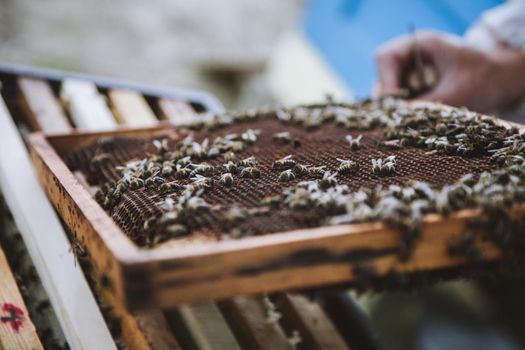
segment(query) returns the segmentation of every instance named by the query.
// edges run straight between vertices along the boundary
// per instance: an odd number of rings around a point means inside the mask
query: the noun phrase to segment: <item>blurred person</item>
[[[508,119],[525,120],[525,3],[509,2],[488,11],[468,30],[464,37],[432,31],[422,31],[415,34],[396,38],[381,46],[376,53],[376,60],[379,80],[376,88],[379,95],[395,94],[407,86],[407,76],[413,68],[416,48],[426,69],[431,69],[429,76],[422,77],[425,89],[416,98],[458,106],[462,106],[484,113],[493,113]]]

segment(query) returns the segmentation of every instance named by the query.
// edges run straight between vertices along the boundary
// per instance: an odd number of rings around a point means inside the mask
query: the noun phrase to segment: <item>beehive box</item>
[[[497,159],[510,137],[522,142],[518,129],[484,116],[444,106],[384,100],[363,102],[354,105],[336,104],[309,106],[294,109],[253,111],[213,118],[204,123],[208,128],[197,131],[182,127],[162,127],[64,135],[32,135],[31,142],[33,159],[50,199],[78,240],[91,252],[96,274],[109,293],[130,307],[172,306],[248,294],[346,283],[371,274],[378,278],[455,266],[475,257],[488,262],[501,256],[497,239],[467,234],[473,218],[482,216],[490,205],[482,199],[488,197],[478,192],[459,203],[450,200],[467,182],[478,183],[494,176],[522,153],[519,147]],[[224,171],[221,158],[207,160],[208,154],[201,157],[217,169],[213,176],[215,187],[201,195],[209,208],[204,212],[195,211],[182,227],[191,233],[172,239],[145,240],[147,219],[162,217],[168,195],[177,202],[184,187],[191,185],[191,180],[167,176],[158,182],[177,182],[176,192],[159,193],[160,184],[127,191],[116,203],[105,210],[102,206],[108,191],[121,175],[115,166],[125,167],[127,162],[156,154],[155,145],[167,139],[169,152],[180,148],[190,134],[202,149],[203,142],[226,138],[233,133],[241,134],[250,131],[237,155],[238,161],[254,156],[260,176],[234,175],[234,186],[227,188],[219,183]],[[346,209],[360,190],[369,198],[397,197],[391,191],[409,191],[407,181],[430,185],[438,197],[431,200],[432,208],[415,210],[411,203],[426,196],[416,193],[400,211],[376,200],[373,216]],[[308,181],[318,187],[316,197],[325,196],[334,188],[333,179],[341,192],[345,208],[320,205],[320,200],[307,200],[315,204],[293,208],[294,194]],[[273,162],[290,154],[296,163],[311,167],[320,166],[332,172],[319,179],[311,170],[302,176],[290,169],[274,169]],[[82,172],[93,185],[101,186],[97,201],[78,182],[73,172]],[[516,187],[504,187],[505,205],[520,202],[521,180],[520,176]],[[111,161],[90,172],[89,167],[101,147]],[[282,205],[277,209],[261,205],[260,201],[269,196],[278,196]],[[224,226],[224,220],[239,213],[238,209],[249,217],[238,224]],[[356,161],[358,171],[344,171],[338,158]],[[298,141],[280,142],[276,134],[288,131]],[[290,181],[281,182],[282,171],[295,174]],[[453,129],[457,120],[465,120],[463,129]],[[480,129],[493,128],[493,135],[485,135]],[[363,136],[358,147],[351,145],[359,136]],[[403,209],[416,217],[408,221]],[[512,206],[513,213],[521,213],[520,206]],[[395,156],[395,164],[389,164],[388,156]],[[474,180],[461,177],[471,173]],[[447,123],[440,122],[440,118],[449,118]],[[415,192],[426,192],[423,186]]]

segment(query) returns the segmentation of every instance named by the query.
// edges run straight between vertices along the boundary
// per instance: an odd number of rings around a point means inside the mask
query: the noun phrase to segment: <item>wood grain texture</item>
[[[69,251],[70,244],[59,220],[38,182],[28,156],[27,151],[2,99],[0,99],[0,128],[2,136],[0,140],[0,187],[33,261],[43,285],[50,299],[68,342],[73,349],[89,349],[96,348],[111,349],[115,348],[113,341],[87,283],[78,265],[74,265],[74,258]],[[43,229],[54,234],[41,234]]]
[[[67,79],[62,82],[61,95],[62,101],[67,108],[76,128],[86,130],[110,130],[115,128],[115,121],[109,109],[103,96],[98,91],[94,83],[88,81],[72,79]]]
[[[160,98],[158,101],[159,109],[163,118],[170,121],[174,125],[178,126],[187,125],[193,121],[194,121],[196,113],[192,106],[188,103],[183,101],[177,101],[170,99],[164,98]]]
[[[110,103],[116,119],[120,124],[124,124],[130,127],[138,127],[153,126],[159,122],[158,120],[145,99],[141,94],[135,91],[124,89],[111,89],[108,93]]]
[[[344,350],[349,349],[335,327],[325,313],[318,303],[307,299],[306,297],[298,294],[281,294],[275,297],[275,303],[278,309],[283,315],[282,323],[284,323],[289,332],[294,329],[298,330],[303,340],[300,344],[302,349],[322,350],[326,349],[339,350]]]
[[[244,349],[273,350],[292,350],[293,348],[289,342],[287,337],[283,330],[277,322],[271,322],[267,320],[267,309],[260,297],[256,298],[248,297],[237,297],[231,300],[224,301],[219,304],[226,318]]]
[[[0,246],[0,279],[1,283],[0,292],[0,349],[43,349],[42,345],[39,339],[34,326],[30,318],[26,307],[8,263],[2,248]],[[23,313],[18,315],[20,323],[16,326],[13,322],[18,321],[6,319],[11,316],[5,309],[12,305]]]
[[[68,132],[72,130],[68,120],[53,92],[49,83],[43,80],[31,78],[17,78],[17,84],[21,97],[21,101],[28,117],[28,122],[33,130],[40,130],[51,133]]]

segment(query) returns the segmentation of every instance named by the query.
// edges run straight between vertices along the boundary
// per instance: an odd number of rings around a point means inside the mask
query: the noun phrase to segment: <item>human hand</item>
[[[426,31],[417,33],[417,43],[424,63],[431,66],[435,72],[437,82],[417,99],[441,102],[455,106],[464,106],[480,112],[489,113],[510,106],[525,95],[525,56],[519,51],[504,47],[500,47],[490,52],[481,51],[468,45],[462,38],[448,34]],[[388,95],[397,93],[400,89],[405,88],[406,76],[412,68],[413,56],[413,36],[404,36],[392,40],[379,48],[376,57],[379,80],[378,91],[379,95]]]

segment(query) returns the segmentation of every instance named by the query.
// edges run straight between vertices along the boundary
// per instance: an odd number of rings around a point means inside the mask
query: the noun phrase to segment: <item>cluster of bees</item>
[[[353,160],[338,158],[339,166],[331,171],[325,165],[315,166],[300,163],[290,154],[272,163],[272,170],[279,171],[278,181],[287,182],[306,176],[310,178],[261,201],[260,206],[273,208],[284,207],[294,210],[322,209],[327,215],[326,224],[336,224],[383,220],[404,232],[406,252],[413,245],[421,230],[424,214],[435,212],[446,215],[455,210],[474,207],[507,206],[517,201],[525,201],[525,138],[514,128],[500,127],[491,119],[466,110],[448,107],[411,104],[395,98],[383,98],[378,100],[367,100],[352,104],[336,103],[289,108],[250,110],[242,113],[232,112],[220,115],[205,114],[191,127],[213,129],[265,117],[275,117],[283,123],[301,125],[308,129],[317,128],[327,121],[351,130],[365,130],[379,127],[383,129],[386,139],[381,146],[390,149],[409,147],[425,148],[431,153],[465,156],[488,153],[499,169],[476,176],[469,173],[453,184],[438,189],[427,183],[414,181],[401,185],[392,185],[386,188],[364,189],[351,193],[348,186],[338,183],[337,176],[341,174],[351,174],[359,171],[359,164]],[[261,176],[256,157],[237,159],[237,154],[256,141],[261,131],[249,129],[242,133],[216,137],[211,143],[207,138],[198,143],[190,135],[171,147],[168,139],[153,141],[157,152],[144,159],[132,161],[119,168],[123,176],[105,193],[104,206],[112,208],[124,192],[130,189],[155,188],[168,196],[162,207],[162,216],[149,219],[144,224],[144,232],[151,232],[151,244],[156,243],[153,232],[160,227],[172,237],[188,232],[186,219],[197,211],[214,209],[201,198],[201,194],[214,187],[214,175],[223,186],[233,186],[236,177],[257,178]],[[379,176],[393,175],[396,171],[396,158],[392,155],[385,158],[371,160],[371,172]],[[274,142],[299,147],[302,143],[287,130],[271,135]],[[362,137],[348,135],[346,139],[350,152],[360,150]],[[235,222],[246,213],[244,209],[225,213]],[[212,166],[208,161],[220,157],[224,160],[222,166]],[[105,156],[93,160],[94,164],[105,161]],[[173,192],[179,192],[173,198],[168,195]]]

